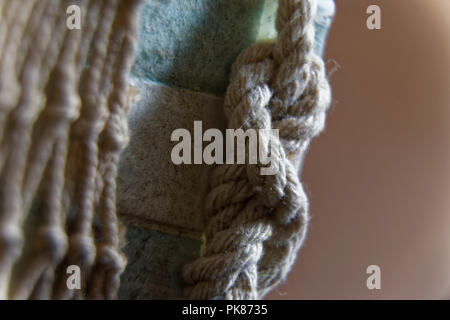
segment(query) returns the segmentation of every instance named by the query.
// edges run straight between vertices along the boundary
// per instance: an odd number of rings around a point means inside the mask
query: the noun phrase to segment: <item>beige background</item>
[[[328,118],[326,132],[313,142],[304,167],[303,177],[311,202],[312,223],[307,241],[287,282],[266,298],[275,299],[384,298],[389,299],[450,298],[450,62],[450,0],[336,0],[337,14],[329,39],[326,58],[336,60],[342,68],[332,77],[334,104]],[[371,31],[366,28],[366,9],[371,3],[380,5],[382,12],[382,31]],[[367,290],[366,285],[366,266],[373,264],[381,266],[381,290]]]

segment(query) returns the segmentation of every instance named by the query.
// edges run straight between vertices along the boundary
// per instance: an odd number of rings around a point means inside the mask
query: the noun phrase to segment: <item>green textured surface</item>
[[[139,44],[136,62],[132,71],[134,76],[141,78],[163,83],[167,85],[222,95],[226,88],[228,80],[228,72],[232,63],[238,54],[256,40],[259,32],[261,18],[264,8],[264,0],[153,0],[147,2],[143,9],[141,21]]]
[[[196,239],[180,235],[158,231],[150,228],[129,225],[127,228],[127,244],[124,248],[124,252],[127,256],[128,262],[127,268],[122,276],[122,283],[119,293],[119,298],[124,299],[155,299],[176,298],[182,296],[182,286],[181,269],[183,265],[197,258],[200,254],[202,242],[200,239]]]
[[[278,0],[265,0],[263,10],[261,16],[259,29],[257,37],[257,40],[268,40],[275,39],[277,34],[275,27],[275,18],[276,12],[278,5]]]
[[[134,77],[161,83],[169,86],[213,93],[217,95],[223,95],[227,86],[230,66],[241,51],[256,41],[276,38],[275,17],[278,0],[147,0],[142,13],[139,37],[139,45],[135,64],[132,71]],[[319,55],[323,55],[328,30],[331,24],[335,8],[333,0],[319,0],[316,20],[316,51]]]

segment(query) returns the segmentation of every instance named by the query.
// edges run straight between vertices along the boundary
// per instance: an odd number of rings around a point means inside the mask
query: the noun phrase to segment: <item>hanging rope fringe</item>
[[[308,222],[308,201],[291,160],[302,156],[311,140],[323,129],[326,111],[331,101],[331,95],[322,59],[314,53],[314,18],[316,6],[315,0],[279,0],[276,24],[278,35],[276,42],[256,44],[243,52],[234,63],[224,105],[229,128],[279,129],[279,138],[269,133],[262,136],[259,142],[276,160],[279,170],[275,175],[261,176],[259,165],[221,165],[214,169],[211,180],[212,188],[206,199],[205,208],[208,220],[206,235],[206,247],[202,257],[184,267],[183,276],[189,286],[186,291],[189,297],[195,299],[259,299],[287,276],[305,236]],[[282,148],[268,148],[282,144]]]
[[[128,107],[126,98],[128,87],[127,77],[133,62],[140,4],[142,0],[0,0],[0,299],[60,299],[79,298],[110,299],[116,296],[120,275],[127,261],[120,251],[118,223],[115,206],[116,179],[119,154],[128,142],[126,116]],[[66,9],[71,5],[78,5],[81,10],[81,30],[68,30]],[[77,265],[81,271],[81,290],[68,290],[66,269],[69,265]]]

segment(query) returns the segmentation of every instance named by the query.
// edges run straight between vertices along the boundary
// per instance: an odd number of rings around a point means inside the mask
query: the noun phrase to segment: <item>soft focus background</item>
[[[312,221],[305,247],[300,253],[295,268],[285,283],[266,298],[273,299],[381,299],[450,298],[450,34],[450,1],[446,0],[336,0],[337,15],[329,37],[325,61],[336,60],[341,67],[332,77],[334,104],[328,116],[326,131],[314,141],[307,156],[302,176],[311,202]],[[366,29],[366,7],[374,3],[381,7],[382,30]],[[366,267],[373,264],[381,266],[381,290],[368,290],[366,286]],[[335,63],[327,62],[328,69]]]

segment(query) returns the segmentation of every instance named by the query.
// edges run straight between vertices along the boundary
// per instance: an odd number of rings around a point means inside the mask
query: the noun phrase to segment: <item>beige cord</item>
[[[107,299],[116,297],[120,275],[127,261],[120,252],[116,210],[115,183],[119,155],[128,140],[126,123],[128,76],[134,57],[138,21],[141,0],[0,0],[0,251],[0,299],[49,299],[88,298]],[[75,4],[81,8],[81,30],[69,30],[66,26],[66,9]],[[67,286],[67,267],[73,264],[81,268],[82,290],[70,290]]]
[[[267,155],[271,144],[276,146],[281,144],[283,148],[272,148],[271,154],[276,160],[279,170],[275,175],[261,176],[259,165],[220,165],[214,171],[211,181],[212,189],[206,198],[205,209],[208,219],[206,248],[203,256],[185,267],[183,271],[184,279],[189,285],[187,292],[188,297],[196,299],[259,299],[285,278],[293,263],[305,236],[308,222],[308,201],[291,160],[302,156],[312,138],[323,129],[326,111],[330,103],[331,95],[322,59],[314,53],[314,18],[316,6],[315,0],[279,0],[276,24],[278,35],[276,42],[256,44],[243,52],[234,64],[224,106],[229,128],[279,129],[279,139],[271,133],[263,134],[261,142]]]

